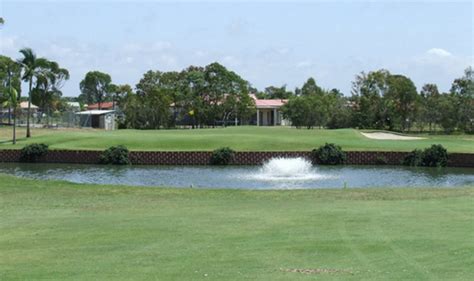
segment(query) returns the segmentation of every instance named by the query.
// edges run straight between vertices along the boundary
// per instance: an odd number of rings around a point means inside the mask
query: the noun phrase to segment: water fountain
[[[310,161],[304,158],[300,157],[294,158],[289,158],[279,157],[277,158],[273,158],[266,162],[264,164],[257,173],[253,175],[254,179],[266,181],[303,181],[328,178],[328,176],[323,175],[317,172],[317,170]]]

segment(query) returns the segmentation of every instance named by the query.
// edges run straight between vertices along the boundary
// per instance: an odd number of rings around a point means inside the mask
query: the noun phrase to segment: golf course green
[[[223,147],[229,147],[238,151],[292,151],[311,150],[327,143],[334,143],[341,146],[345,151],[410,151],[416,148],[422,149],[435,144],[441,144],[450,152],[459,152],[474,153],[474,135],[431,135],[425,134],[409,135],[423,138],[414,140],[382,140],[370,139],[362,135],[359,130],[351,129],[325,130],[315,129],[311,130],[286,127],[266,127],[243,126],[233,127],[208,129],[152,130],[123,130],[109,131],[85,129],[36,129],[32,131],[32,137],[26,140],[23,128],[18,130],[18,142],[15,146],[11,144],[11,128],[0,128],[0,149],[20,148],[25,145],[32,143],[44,143],[49,145],[51,149],[71,149],[102,150],[113,145],[124,145],[131,150],[156,151],[208,151]]]

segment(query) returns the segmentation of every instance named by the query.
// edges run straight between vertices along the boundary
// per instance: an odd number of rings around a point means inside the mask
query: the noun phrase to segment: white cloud
[[[174,55],[168,54],[162,54],[160,57],[159,62],[167,69],[172,69],[177,67],[177,59]]]
[[[195,51],[194,54],[196,57],[200,57],[200,58],[204,57],[208,55],[208,52],[207,51],[199,50],[197,51]]]
[[[237,58],[233,56],[227,55],[229,56],[224,56],[221,60],[221,62],[225,65],[229,66],[230,67],[234,67],[239,66],[241,65],[241,61]]]
[[[385,66],[391,72],[405,75],[411,78],[415,83],[418,88],[420,88],[427,83],[436,83],[441,91],[448,91],[453,80],[458,77],[462,76],[464,69],[472,63],[472,57],[455,54],[443,49],[437,48],[433,48],[410,58],[401,59],[396,63],[392,63]]]
[[[311,61],[305,60],[306,61],[301,61],[296,64],[296,67],[299,68],[307,68],[313,66],[313,63]]]
[[[13,51],[18,51],[18,41],[16,37],[13,37],[1,36],[0,45],[0,49],[3,54],[5,54],[9,53]]]
[[[440,48],[433,48],[426,51],[427,56],[428,55],[443,57],[450,57],[454,56],[448,51]]]
[[[163,51],[168,50],[173,48],[173,44],[171,42],[163,41],[158,41],[160,42],[156,42],[151,45],[151,49],[154,51]]]
[[[283,56],[288,54],[290,53],[290,49],[288,48],[279,48],[281,49],[277,49],[276,52],[281,55]]]
[[[457,69],[456,66],[468,64],[469,59],[468,57],[458,56],[449,52],[449,51],[439,48],[433,48],[428,50],[424,53],[413,57],[412,62],[416,64],[421,66],[440,67],[453,67]]]

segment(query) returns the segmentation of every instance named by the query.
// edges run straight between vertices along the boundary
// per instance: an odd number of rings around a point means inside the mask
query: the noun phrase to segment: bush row
[[[123,165],[130,164],[129,155],[129,150],[124,146],[121,145],[117,146],[113,146],[105,150],[101,155],[99,161],[102,164],[108,164]],[[26,146],[21,149],[20,156],[20,161],[23,162],[34,163],[39,161],[43,157],[47,155],[49,149],[47,144],[39,143],[34,143]]]
[[[446,149],[441,145],[432,145],[431,147],[423,150],[416,149],[411,152],[407,155],[403,161],[403,165],[414,166],[440,167],[446,167],[448,159],[448,154]]]
[[[448,157],[447,150],[441,145],[434,145],[423,150],[415,149],[406,156],[401,164],[412,166],[443,167],[447,165]],[[343,151],[340,146],[331,143],[328,143],[316,149],[312,150],[311,157],[313,162],[325,165],[337,165],[344,164],[347,158],[346,152]],[[101,154],[100,159],[100,164],[126,165],[130,164],[129,151],[124,145],[110,147]],[[20,158],[20,162],[36,162],[48,153],[48,145],[40,143],[36,143],[25,146],[21,149]],[[228,147],[223,147],[213,151],[210,158],[210,165],[228,165],[232,163],[235,155],[235,151]],[[376,160],[376,164],[388,164],[387,159],[380,155]]]

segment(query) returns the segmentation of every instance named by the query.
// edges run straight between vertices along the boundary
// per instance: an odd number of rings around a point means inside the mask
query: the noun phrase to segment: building
[[[100,104],[100,110],[115,110],[117,106],[117,103],[115,102],[103,102],[101,103]],[[99,105],[98,103],[94,103],[96,104],[87,105],[87,110],[97,110],[99,109]]]
[[[284,119],[281,111],[281,107],[289,101],[285,99],[258,99],[253,93],[251,96],[254,100],[256,108],[256,116],[253,122],[258,126],[270,126],[285,125],[289,125],[289,120]]]
[[[28,109],[28,101],[24,101],[20,103],[20,108],[22,112],[26,113]],[[32,113],[37,113],[39,109],[40,108],[32,103],[31,104],[31,108],[30,106],[31,112]]]
[[[66,101],[67,108],[72,111],[75,112],[80,111],[81,109],[80,103],[78,102],[72,102],[68,101],[67,103]]]
[[[77,119],[78,125],[81,127],[85,127],[102,129],[109,130],[115,130],[115,110],[89,110],[75,113],[78,118]]]

